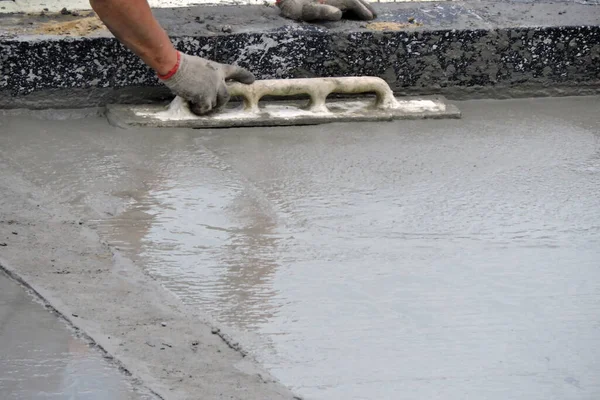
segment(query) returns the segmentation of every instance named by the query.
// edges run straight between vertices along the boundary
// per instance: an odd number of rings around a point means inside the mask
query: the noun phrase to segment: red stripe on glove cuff
[[[162,75],[158,74],[159,79],[164,80],[166,80],[172,77],[177,71],[180,65],[181,59],[181,54],[178,50],[177,55],[177,61],[174,67],[169,71],[166,74]]]

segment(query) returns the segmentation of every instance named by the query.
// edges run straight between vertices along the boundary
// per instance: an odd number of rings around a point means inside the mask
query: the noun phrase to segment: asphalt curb
[[[300,24],[282,19],[274,7],[242,6],[158,10],[156,14],[179,50],[221,62],[240,65],[253,71],[259,79],[343,76],[377,76],[383,78],[397,94],[441,94],[451,99],[567,95],[587,95],[600,93],[600,4],[582,0],[584,4],[563,1],[534,3],[524,0],[515,3],[469,2],[406,3],[378,5],[379,18],[373,23],[351,21],[323,24]],[[11,28],[4,17],[0,39],[0,108],[102,106],[109,103],[136,103],[167,98],[169,94],[150,70],[105,31],[83,36],[42,35]],[[38,26],[44,23],[44,17],[11,16],[12,25]]]

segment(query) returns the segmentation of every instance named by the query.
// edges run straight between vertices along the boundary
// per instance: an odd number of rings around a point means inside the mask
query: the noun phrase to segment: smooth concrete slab
[[[0,392],[3,400],[40,400],[44,399],[61,400],[149,400],[158,398],[135,386],[116,366],[105,359],[102,354],[84,339],[79,337],[62,321],[22,287],[0,271]]]
[[[600,124],[598,96],[560,99],[461,102],[462,119],[328,124],[323,126],[216,130],[158,129],[115,129],[102,116],[63,120],[58,112],[0,117],[1,221],[19,221],[19,236],[10,233],[16,224],[0,223],[0,258],[65,304],[82,312],[98,337],[116,332],[124,345],[113,349],[131,365],[159,360],[172,375],[150,369],[148,375],[177,387],[181,398],[203,380],[186,378],[194,345],[176,338],[192,339],[198,326],[183,326],[164,341],[174,346],[162,351],[143,344],[143,338],[165,331],[190,310],[208,312],[220,332],[228,332],[230,345],[258,362],[274,377],[304,399],[393,399],[586,400],[600,398]],[[144,278],[131,274],[139,269],[178,297],[182,304],[170,303],[157,318],[151,298],[162,300],[162,291]]]

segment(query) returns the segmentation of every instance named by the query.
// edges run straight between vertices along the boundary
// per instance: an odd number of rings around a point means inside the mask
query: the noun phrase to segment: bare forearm
[[[90,0],[90,4],[99,17],[118,40],[140,57],[145,63],[159,74],[166,74],[177,62],[177,53],[168,36],[153,16],[147,0]]]

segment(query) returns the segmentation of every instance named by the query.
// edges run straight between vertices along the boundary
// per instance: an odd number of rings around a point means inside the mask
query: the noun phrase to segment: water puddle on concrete
[[[146,191],[119,194],[129,204],[122,214],[98,224],[104,235],[185,301],[210,313],[220,324],[233,328],[244,347],[280,380],[308,399],[396,399],[400,398],[577,399],[600,393],[598,348],[600,260],[600,179],[588,169],[598,164],[597,141],[585,131],[574,129],[569,139],[554,122],[534,133],[517,121],[514,128],[527,134],[506,135],[504,122],[475,123],[473,128],[450,131],[443,122],[427,124],[432,133],[398,136],[393,125],[377,125],[369,134],[349,131],[348,125],[288,130],[244,130],[189,140],[166,155],[155,180],[145,180]]]
[[[76,337],[58,317],[46,310],[42,304],[38,303],[21,287],[0,273],[0,391],[2,399],[11,400],[23,399],[32,400],[50,399],[55,400],[150,400],[156,397],[138,391],[118,368],[104,359],[99,351],[80,338]]]

